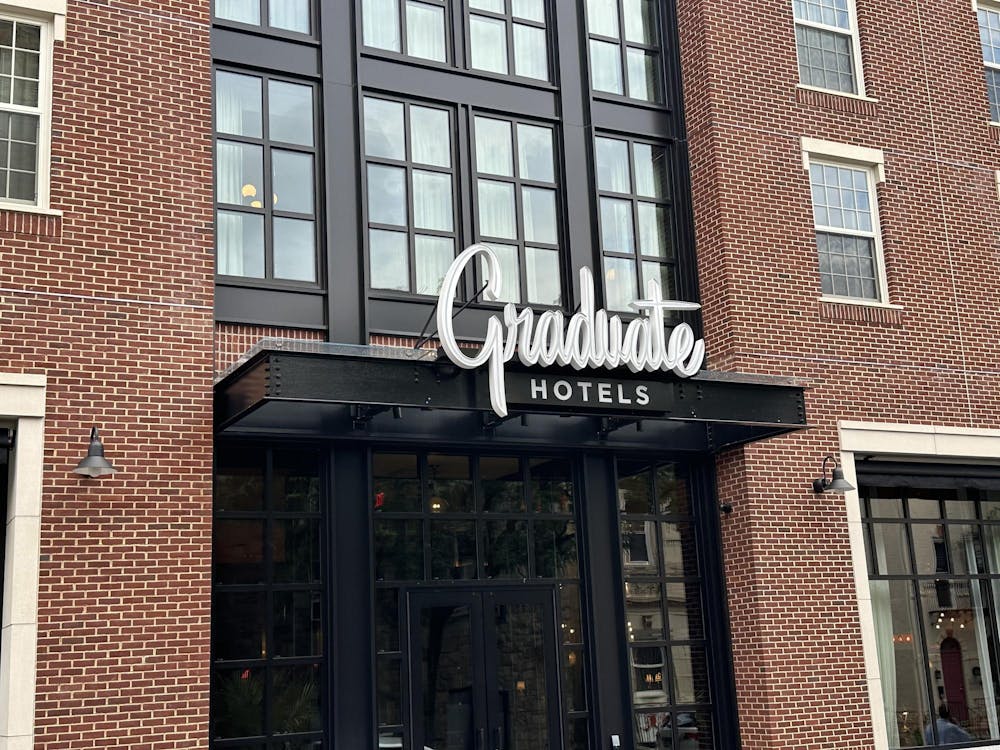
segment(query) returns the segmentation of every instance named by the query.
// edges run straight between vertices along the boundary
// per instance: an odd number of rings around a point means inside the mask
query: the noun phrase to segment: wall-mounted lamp
[[[95,425],[91,430],[90,441],[87,456],[81,460],[72,471],[85,476],[96,477],[113,474],[118,470],[104,458],[104,447],[98,436],[98,431]]]
[[[842,494],[846,492],[855,490],[855,487],[845,480],[843,470],[838,464],[833,455],[828,455],[823,459],[822,470],[822,477],[813,481],[813,488],[816,493],[822,493],[826,492]],[[831,472],[831,479],[826,479],[826,472],[827,462],[832,462],[834,466]]]

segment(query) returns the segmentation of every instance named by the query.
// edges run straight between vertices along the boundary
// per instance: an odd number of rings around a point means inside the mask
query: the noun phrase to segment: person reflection
[[[953,722],[947,704],[940,704],[938,711],[938,717],[935,721],[939,744],[951,744],[969,741],[973,739],[969,733]],[[929,723],[924,732],[925,744],[934,745],[934,739],[932,727]]]

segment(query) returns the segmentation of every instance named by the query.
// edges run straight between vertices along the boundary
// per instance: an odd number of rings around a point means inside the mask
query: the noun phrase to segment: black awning
[[[685,380],[666,373],[632,373],[628,371],[579,371],[563,368],[519,368],[511,364],[508,371],[509,415],[501,421],[491,409],[487,372],[460,369],[431,351],[265,339],[234,369],[218,381],[215,391],[216,432],[221,435],[259,435],[452,444],[546,445],[551,448],[620,448],[704,453],[806,428],[803,386],[787,379],[706,372]]]

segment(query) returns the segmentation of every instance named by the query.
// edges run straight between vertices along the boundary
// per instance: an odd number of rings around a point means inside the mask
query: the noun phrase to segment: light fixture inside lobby
[[[821,478],[813,480],[813,488],[816,493],[833,493],[842,494],[846,492],[855,490],[854,486],[847,482],[844,478],[843,470],[839,465],[833,455],[826,455],[823,460]],[[827,480],[827,462],[833,463],[833,468],[831,472],[831,478]]]
[[[115,473],[117,469],[108,462],[104,455],[104,447],[98,435],[98,430],[95,425],[91,430],[89,447],[87,454],[72,471],[75,473],[90,477],[99,477]]]

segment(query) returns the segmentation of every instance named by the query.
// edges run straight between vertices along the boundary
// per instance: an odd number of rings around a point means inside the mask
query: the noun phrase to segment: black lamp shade
[[[832,479],[824,488],[825,492],[842,493],[855,490],[855,487],[845,480],[843,469],[838,466],[832,470]]]

